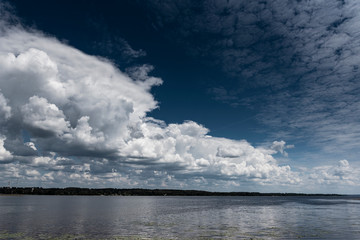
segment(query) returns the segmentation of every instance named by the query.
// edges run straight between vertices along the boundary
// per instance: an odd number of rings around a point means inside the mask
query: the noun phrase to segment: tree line
[[[106,188],[80,188],[76,187],[58,188],[27,187],[0,187],[0,194],[17,194],[40,195],[90,195],[121,196],[341,196],[336,194],[316,194],[294,193],[271,193],[249,192],[214,192],[195,190],[187,190],[165,189],[144,189],[140,188],[128,189]]]

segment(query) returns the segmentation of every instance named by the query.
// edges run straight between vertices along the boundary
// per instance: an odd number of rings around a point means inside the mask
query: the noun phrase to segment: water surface
[[[173,197],[97,196],[46,196],[18,195],[16,196],[0,196],[0,239],[53,239],[121,239],[125,238],[194,239],[303,239],[360,239],[360,201],[353,197],[212,197]]]

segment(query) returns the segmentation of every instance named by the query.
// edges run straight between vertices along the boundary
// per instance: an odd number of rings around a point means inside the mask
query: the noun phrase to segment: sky
[[[360,189],[360,16],[360,2],[356,0],[296,0],[229,1],[212,0],[190,1],[157,0],[87,1],[40,1],[0,0],[0,184],[1,186],[155,188],[192,189],[213,191],[238,191],[360,194]]]

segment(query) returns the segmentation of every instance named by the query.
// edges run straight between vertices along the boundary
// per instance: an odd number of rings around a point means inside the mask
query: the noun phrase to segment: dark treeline
[[[184,190],[162,189],[142,189],[138,188],[134,189],[127,189],[105,188],[98,189],[88,188],[78,188],[74,187],[62,188],[52,188],[30,187],[0,187],[0,194],[19,194],[42,195],[96,195],[119,196],[341,196],[336,194],[315,194],[293,193],[270,193],[248,192],[213,192],[193,190]]]

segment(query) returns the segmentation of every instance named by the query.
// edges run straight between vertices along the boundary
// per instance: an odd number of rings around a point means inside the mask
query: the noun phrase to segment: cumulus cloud
[[[160,84],[161,80],[152,77],[141,79],[141,84],[133,80],[117,69],[110,63],[84,54],[53,39],[45,37],[38,33],[31,33],[15,28],[3,33],[0,42],[1,55],[0,60],[0,88],[4,93],[0,100],[5,117],[10,118],[10,109],[14,108],[13,118],[7,121],[20,121],[33,136],[46,136],[52,139],[41,142],[53,144],[52,140],[59,138],[58,146],[74,143],[78,143],[86,149],[87,143],[100,143],[104,144],[103,148],[110,148],[116,152],[117,140],[126,138],[128,124],[138,122],[150,111],[157,107],[157,103],[148,91],[152,84]],[[11,129],[19,133],[21,126],[17,129]]]
[[[40,176],[40,173],[36,170],[33,169],[29,170],[25,170],[25,175],[31,178],[33,178],[37,179],[38,176]]]
[[[170,124],[166,127],[162,127],[154,124],[145,122],[140,125],[140,129],[143,134],[142,138],[135,138],[128,142],[122,153],[137,160],[150,159],[155,163],[159,163],[171,165],[175,165],[180,168],[179,172],[183,174],[205,174],[217,178],[219,175],[225,178],[246,179],[253,179],[264,184],[270,181],[283,182],[299,181],[291,175],[290,166],[279,166],[274,158],[265,150],[253,147],[246,141],[238,141],[221,138],[212,137],[207,134],[208,130],[202,126],[192,121],[188,121],[181,124]]]
[[[34,143],[32,142],[25,142],[24,145],[30,148],[35,151],[37,151],[37,149]]]
[[[349,165],[351,164],[346,160],[340,160],[337,165],[333,165],[321,166],[313,168],[310,172],[309,177],[310,181],[314,182],[318,184],[331,185],[355,186],[359,186],[360,178],[359,179],[360,173],[360,168]]]
[[[29,102],[21,107],[21,113],[23,116],[23,122],[31,128],[41,130],[45,132],[53,133],[59,135],[61,135],[65,133],[69,127],[70,123],[64,120],[65,116],[62,111],[58,109],[57,105],[48,103],[47,99],[43,98],[39,98],[38,96],[34,96],[29,98]]]
[[[0,136],[0,161],[3,161],[11,159],[12,155],[7,149],[5,149],[4,145],[4,141],[6,138],[2,136]]]
[[[288,154],[285,150],[285,149],[289,149],[294,148],[294,145],[286,145],[286,142],[282,140],[280,141],[274,141],[271,147],[271,149],[276,150],[274,151],[279,152],[286,157],[288,156]]]
[[[5,121],[10,118],[11,114],[11,107],[7,105],[7,101],[4,97],[0,91],[0,121]]]

